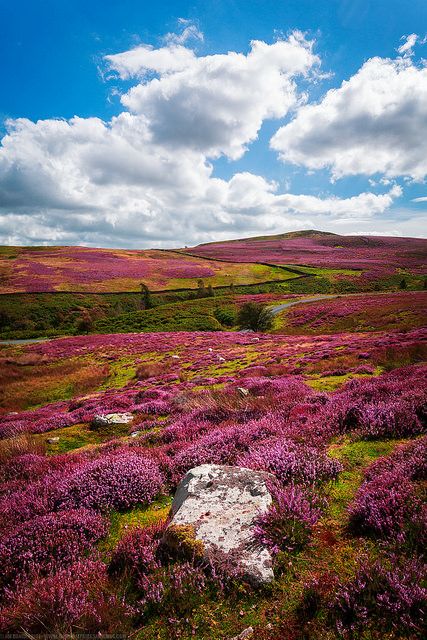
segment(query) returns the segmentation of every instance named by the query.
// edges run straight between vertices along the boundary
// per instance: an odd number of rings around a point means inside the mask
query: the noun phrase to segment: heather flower
[[[349,508],[350,526],[355,532],[371,534],[384,537],[401,532],[407,515],[412,495],[412,486],[410,482],[398,472],[386,472],[363,485],[358,491],[354,501]]]
[[[109,585],[105,564],[96,560],[83,559],[61,569],[53,575],[44,577],[36,576],[32,582],[21,586],[15,591],[9,591],[6,603],[0,611],[0,631],[22,630],[28,632],[51,632],[68,634],[73,631],[80,632],[83,628],[86,632],[115,631],[123,631],[126,619],[130,618],[132,611],[122,603]]]
[[[427,470],[426,456],[427,450],[427,437],[400,447],[389,456],[380,458],[367,468],[365,479],[349,507],[349,523],[351,528],[358,533],[364,533],[386,538],[391,536],[403,541],[408,534],[417,543],[414,533],[418,528],[422,528],[425,513],[417,496],[417,488],[415,482],[425,478]],[[422,534],[418,538],[418,542],[423,538]]]
[[[320,516],[320,510],[315,504],[315,500],[303,489],[295,485],[291,485],[283,489],[274,492],[274,502],[266,512],[258,517],[254,531],[255,537],[259,543],[270,548],[272,552],[276,554],[280,551],[290,552],[303,546],[307,541],[311,533],[311,529],[316,523]]]
[[[126,573],[137,586],[143,584],[146,586],[143,576],[151,573],[161,566],[157,556],[162,536],[166,525],[163,523],[142,528],[140,527],[134,528],[124,535],[114,551],[109,567],[109,571],[113,576],[122,573]]]
[[[85,551],[89,550],[96,541],[105,536],[107,531],[105,523],[101,516],[85,509],[78,509],[44,515],[27,522],[2,539],[0,543],[0,565],[2,569],[0,584],[2,588],[13,585],[16,580],[28,574],[36,574],[45,575],[51,573],[54,569],[63,567],[78,559]]]
[[[83,463],[61,483],[58,491],[57,506],[61,508],[84,507],[96,509],[103,511],[126,509],[138,504],[146,504],[152,501],[159,493],[162,487],[163,480],[157,465],[153,460],[129,451],[120,451],[88,462]]]
[[[384,632],[395,631],[400,637],[423,638],[423,628],[427,598],[427,590],[423,584],[427,577],[426,565],[420,559],[402,560],[394,556],[382,561],[362,563],[352,582],[340,585],[338,592],[332,606],[332,610],[339,633],[345,636],[360,637],[353,635],[372,625],[379,628]]]
[[[254,469],[267,471],[275,475],[278,480],[284,485],[290,483],[300,483],[312,485],[336,478],[342,467],[340,462],[329,457],[320,450],[296,443],[290,440],[282,439],[274,439],[253,447],[245,454],[239,457],[238,465]]]
[[[265,439],[273,434],[280,432],[283,427],[283,421],[272,413],[259,420],[253,420],[243,424],[234,425],[213,429],[178,453],[171,462],[173,480],[178,480],[189,469],[204,463],[219,464],[237,464],[245,466],[238,461],[239,454],[249,450],[255,441]]]

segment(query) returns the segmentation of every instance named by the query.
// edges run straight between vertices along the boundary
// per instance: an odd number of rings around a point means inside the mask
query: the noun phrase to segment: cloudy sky
[[[183,246],[207,241],[314,228],[336,232],[426,236],[427,224],[427,3],[423,0],[208,0],[147,2],[143,0],[18,0],[0,3],[0,56],[3,64],[0,107],[0,242],[7,244],[72,244],[134,248]]]

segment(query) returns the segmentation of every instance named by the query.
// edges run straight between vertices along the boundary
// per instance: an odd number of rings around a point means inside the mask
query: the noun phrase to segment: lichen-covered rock
[[[272,559],[269,551],[256,543],[253,536],[254,520],[268,509],[272,501],[266,482],[273,477],[269,474],[240,467],[205,464],[190,470],[179,484],[172,505],[173,518],[165,535],[165,543],[175,547],[176,537],[173,532],[191,529],[194,541],[203,543],[203,551],[205,555],[215,558],[216,551],[234,558],[238,557],[240,566],[247,578],[255,584],[270,582],[273,578]],[[200,544],[197,549],[202,549]]]
[[[92,425],[94,428],[98,428],[111,425],[124,425],[128,424],[132,422],[134,417],[132,413],[126,412],[124,413],[116,413],[97,415],[92,419]]]

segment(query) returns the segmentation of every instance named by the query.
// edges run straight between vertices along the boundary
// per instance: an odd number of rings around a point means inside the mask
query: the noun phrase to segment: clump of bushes
[[[310,536],[312,527],[317,523],[321,513],[320,509],[316,506],[314,498],[305,490],[295,485],[290,485],[284,489],[276,490],[274,494],[274,501],[266,513],[258,517],[255,528],[255,536],[258,541],[276,554],[281,551],[291,552],[304,546]]]
[[[427,597],[427,590],[424,585],[427,578],[426,564],[417,558],[409,560],[393,556],[373,562],[362,562],[353,580],[340,585],[336,596],[331,606],[331,610],[338,632],[345,637],[358,638],[362,631],[373,627],[381,630],[382,634],[398,631],[398,637],[417,638],[423,637],[425,617],[425,605]]]
[[[128,575],[137,586],[145,585],[145,576],[150,573],[161,567],[158,555],[161,538],[165,529],[165,523],[152,525],[144,528],[139,527],[135,527],[125,534],[116,547],[109,565],[109,571],[111,575],[117,575],[124,574]]]
[[[0,586],[4,589],[11,586],[18,580],[24,576],[31,575],[46,575],[58,568],[62,568],[76,560],[98,540],[105,536],[107,531],[106,524],[101,516],[85,508],[56,513],[52,513],[36,517],[25,523],[17,530],[4,537],[0,543],[0,565],[2,569],[0,581]]]
[[[79,633],[83,629],[87,632],[123,632],[126,625],[126,620],[131,618],[133,611],[122,602],[110,585],[105,564],[98,560],[82,559],[68,566],[60,568],[55,574],[47,576],[37,575],[32,582],[20,586],[11,593],[0,611],[0,631],[19,631],[47,633],[69,634],[74,631]]]
[[[410,544],[421,547],[426,540],[426,518],[427,512],[418,495],[418,482],[427,479],[427,438],[426,437],[398,449],[395,453],[385,458],[379,459],[368,468],[365,479],[349,508],[349,524],[351,529],[358,534],[365,534],[387,539],[393,538],[402,542],[408,541]]]
[[[59,489],[57,505],[62,508],[85,507],[104,511],[126,509],[140,503],[146,504],[152,501],[161,491],[163,479],[157,464],[152,460],[131,451],[120,451],[85,463],[79,467],[64,480]]]
[[[239,310],[237,317],[237,322],[241,329],[248,329],[257,332],[265,332],[272,328],[274,319],[272,312],[262,304],[253,302],[249,302],[242,305],[242,306]]]
[[[335,479],[342,468],[341,463],[337,460],[330,458],[324,453],[316,448],[309,447],[286,439],[279,439],[266,442],[249,449],[248,453],[240,457],[238,461],[240,465],[254,469],[267,471],[275,475],[278,480],[284,485],[291,483],[302,483],[306,485],[312,485],[319,484],[327,480]]]

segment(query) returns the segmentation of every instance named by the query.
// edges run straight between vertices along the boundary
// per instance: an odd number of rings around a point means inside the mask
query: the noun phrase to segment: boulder
[[[48,444],[53,444],[58,443],[60,438],[58,437],[51,437],[46,439]]]
[[[255,541],[253,533],[255,519],[267,510],[273,500],[267,486],[267,481],[274,478],[270,474],[239,467],[205,464],[189,470],[178,486],[172,505],[173,518],[165,534],[164,543],[173,547],[176,540],[176,531],[181,529],[187,533],[191,529],[197,552],[215,559],[215,552],[227,555],[232,559],[238,558],[239,566],[248,580],[255,584],[269,583],[273,578],[272,559],[270,552]]]
[[[92,427],[97,428],[113,425],[125,425],[131,423],[133,420],[133,414],[126,412],[124,413],[116,413],[95,415],[92,421]]]

